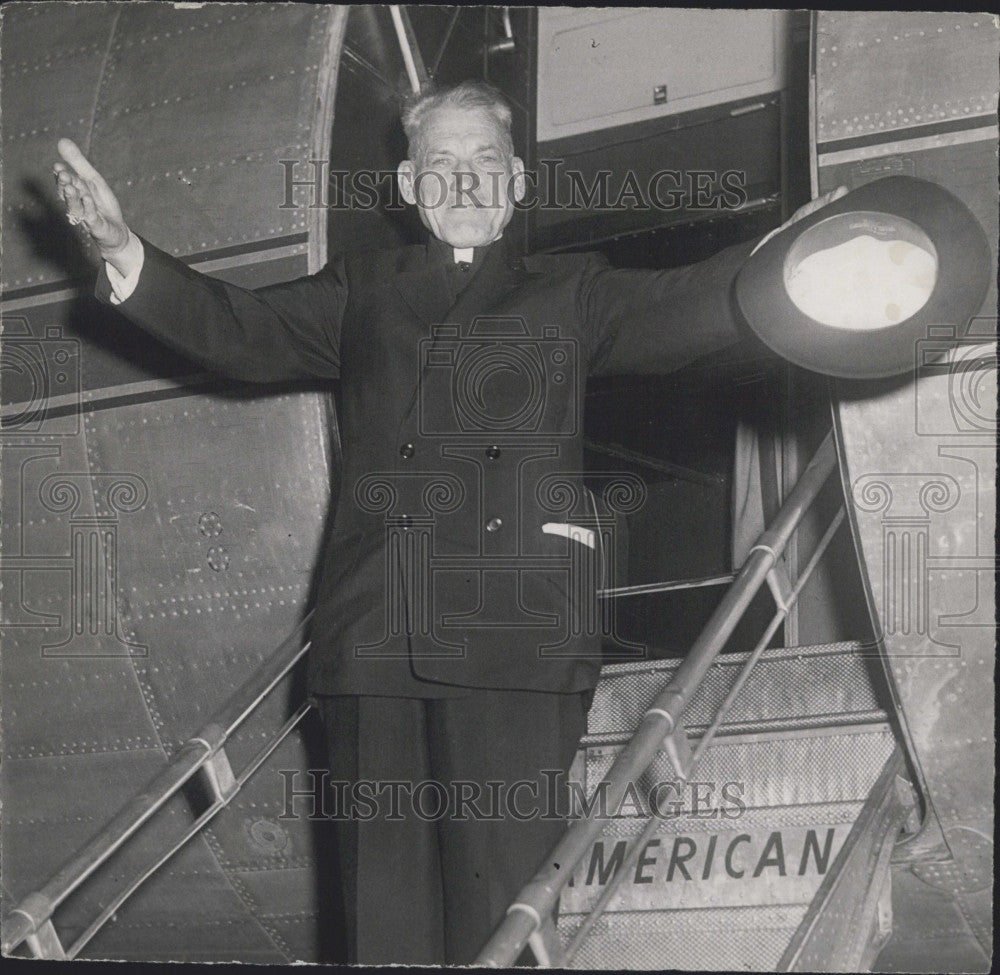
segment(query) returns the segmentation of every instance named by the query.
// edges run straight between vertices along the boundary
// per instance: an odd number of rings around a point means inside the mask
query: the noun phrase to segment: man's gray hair
[[[511,132],[512,116],[510,105],[500,91],[488,83],[470,80],[442,89],[430,89],[415,96],[404,106],[401,116],[402,125],[408,141],[408,151],[411,159],[418,159],[423,149],[421,142],[421,133],[428,116],[438,109],[444,107],[483,110],[495,120],[501,141],[499,147],[509,158],[515,154]]]

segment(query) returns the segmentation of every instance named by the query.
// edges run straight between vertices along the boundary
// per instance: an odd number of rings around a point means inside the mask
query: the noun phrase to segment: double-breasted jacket
[[[599,255],[522,256],[506,237],[490,247],[467,287],[453,301],[443,265],[427,245],[337,256],[317,274],[250,292],[202,275],[144,241],[145,261],[136,289],[119,307],[132,321],[216,371],[256,383],[314,378],[340,382],[342,479],[317,579],[308,680],[313,692],[446,696],[470,687],[577,691],[596,683],[606,626],[593,592],[607,572],[607,514],[641,503],[642,486],[632,475],[598,477],[593,494],[583,488],[583,412],[586,377],[603,374],[665,373],[742,338],[731,292],[750,245],[733,247],[698,265],[662,271],[612,269]],[[111,288],[104,276],[97,293],[106,299]]]

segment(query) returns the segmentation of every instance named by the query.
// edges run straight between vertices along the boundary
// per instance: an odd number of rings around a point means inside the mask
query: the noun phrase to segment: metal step
[[[867,654],[873,652],[855,641],[811,646],[771,648],[764,651],[752,675],[722,726],[722,733],[818,727],[879,722],[887,720],[868,675]],[[628,740],[657,693],[665,687],[680,665],[680,659],[604,666],[588,718],[588,735],[582,742]],[[708,725],[749,653],[741,652],[718,657],[685,712],[685,723],[690,731],[699,731]]]
[[[767,650],[691,781],[677,788],[678,774],[664,749],[617,809],[601,808],[599,783],[657,693],[669,682],[680,661],[614,665],[604,669],[572,773],[577,813],[605,815],[606,825],[562,893],[558,931],[566,945],[590,911],[633,837],[640,833],[651,811],[661,822],[575,956],[574,967],[600,969],[727,969],[774,970],[837,855],[896,743],[868,679],[862,648],[854,643]],[[718,660],[686,713],[685,722],[693,742],[710,720],[747,655],[735,654]]]

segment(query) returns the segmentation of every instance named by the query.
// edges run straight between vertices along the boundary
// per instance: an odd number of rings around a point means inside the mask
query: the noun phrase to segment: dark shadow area
[[[76,231],[69,225],[63,210],[57,202],[52,183],[47,184],[38,179],[24,180],[22,187],[29,209],[19,215],[18,224],[20,232],[31,244],[33,254],[39,261],[62,269],[72,286],[84,288],[91,282],[97,267],[96,255],[89,252],[83,240],[82,232]]]
[[[337,822],[317,817],[313,823],[312,836],[314,863],[314,879],[316,902],[318,912],[316,938],[317,959],[320,964],[346,964],[348,960],[348,944],[336,838]],[[323,770],[329,769],[323,724],[318,710],[314,707],[300,725],[303,743],[306,749],[308,769]]]
[[[627,516],[628,554],[625,576],[617,584],[632,586],[725,576],[732,572],[734,445],[738,418],[762,431],[773,429],[773,419],[765,415],[775,403],[781,365],[773,361],[740,363],[737,369],[713,356],[667,377],[605,377],[590,382],[586,401],[587,467],[592,470],[622,469],[642,478],[648,493],[643,507]],[[724,584],[619,597],[615,610],[621,635],[646,646],[648,659],[684,657],[728,587]],[[764,589],[741,620],[726,649],[743,651],[753,646],[775,610],[770,594]],[[611,459],[601,453],[608,448],[627,451],[635,460]],[[770,645],[780,645],[782,633],[779,629]]]
[[[17,316],[27,320],[32,338],[48,341],[51,329],[57,329],[59,338],[80,343],[77,356],[78,376],[64,391],[90,393],[115,387],[158,380],[190,381],[191,388],[125,395],[106,404],[113,405],[174,396],[200,392],[239,400],[295,392],[329,391],[331,384],[318,381],[299,381],[292,383],[245,383],[216,374],[210,375],[204,366],[140,330],[112,306],[104,304],[93,295],[100,267],[94,252],[68,222],[55,197],[38,181],[30,181],[23,187],[35,205],[30,215],[21,214],[19,228],[39,260],[59,268],[61,283],[43,290],[75,290],[72,297],[40,304]],[[3,403],[18,402],[19,383],[4,384]],[[50,407],[45,414],[53,417],[79,408],[74,402]],[[45,388],[46,395],[60,391],[53,386]]]
[[[70,288],[78,293],[73,298],[37,306],[26,313],[35,335],[41,337],[49,326],[64,326],[63,336],[85,342],[86,354],[81,356],[81,387],[85,390],[152,379],[174,378],[204,371],[202,367],[193,367],[189,359],[143,333],[112,308],[99,302],[93,295],[100,264],[95,249],[85,241],[81,232],[69,224],[52,188],[38,180],[29,180],[22,186],[33,208],[19,217],[19,230],[40,262],[58,269],[61,281],[50,288],[41,288],[42,293]],[[22,296],[19,291],[5,296],[8,300]]]

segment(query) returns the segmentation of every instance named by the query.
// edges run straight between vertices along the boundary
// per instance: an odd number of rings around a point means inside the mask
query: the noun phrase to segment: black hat
[[[960,337],[966,322],[980,310],[990,279],[990,250],[984,231],[974,216],[956,196],[935,183],[906,176],[893,176],[869,182],[781,231],[762,245],[747,261],[736,281],[736,299],[751,329],[770,348],[793,363],[821,373],[844,378],[869,379],[898,375],[914,368],[916,342],[947,327]],[[937,265],[927,300],[903,320],[857,321],[849,328],[810,316],[791,298],[788,285],[796,270],[809,256],[866,235],[877,241],[903,241],[934,257]],[[842,283],[834,280],[833,291]]]

